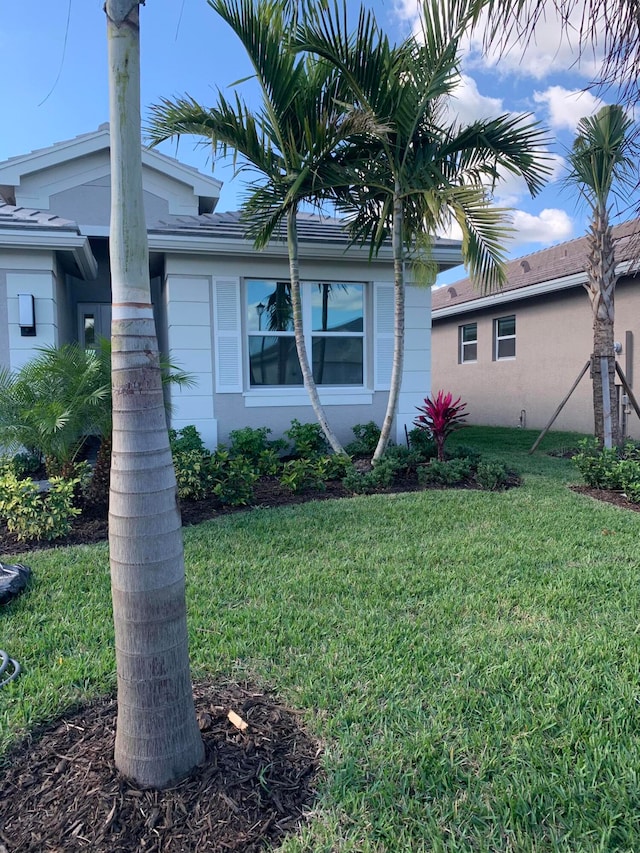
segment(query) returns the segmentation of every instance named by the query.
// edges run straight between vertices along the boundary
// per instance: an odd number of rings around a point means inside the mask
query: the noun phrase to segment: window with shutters
[[[365,283],[329,282],[303,282],[301,286],[301,296],[303,327],[314,378],[317,386],[364,386],[365,380]],[[246,281],[246,324],[248,340],[249,387],[299,386],[303,384],[295,345],[290,283],[286,281],[254,280]]]

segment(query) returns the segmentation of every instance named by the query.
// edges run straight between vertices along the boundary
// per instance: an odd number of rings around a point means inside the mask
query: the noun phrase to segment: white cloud
[[[515,210],[512,215],[512,219],[514,231],[513,239],[515,244],[536,243],[548,245],[569,239],[573,232],[573,222],[565,210],[551,208],[542,210],[539,214],[534,215],[521,210]]]
[[[545,106],[548,113],[548,122],[553,129],[568,129],[575,133],[579,120],[583,117],[595,114],[605,103],[589,91],[575,90],[570,90],[558,85],[548,87],[545,91],[534,93],[534,101]]]
[[[502,100],[498,98],[481,95],[474,79],[466,74],[462,74],[459,83],[450,99],[448,111],[451,119],[463,125],[469,124],[477,120],[497,117],[505,112]]]
[[[573,71],[590,80],[596,78],[602,63],[602,55],[586,47],[581,57],[578,51],[579,34],[583,26],[583,15],[585,19],[585,29],[599,44],[603,43],[602,32],[598,32],[589,18],[585,0],[577,0],[565,25],[555,10],[554,4],[545,4],[545,14],[541,15],[531,35],[511,38],[507,45],[495,45],[486,53],[483,48],[484,40],[489,28],[486,12],[482,14],[475,30],[467,38],[463,48],[465,68],[490,68],[503,75],[515,74],[541,80],[556,72]],[[415,32],[419,32],[419,16],[420,2],[416,0],[396,0],[395,11],[399,18],[410,22]],[[527,4],[533,7],[537,0],[526,0]]]

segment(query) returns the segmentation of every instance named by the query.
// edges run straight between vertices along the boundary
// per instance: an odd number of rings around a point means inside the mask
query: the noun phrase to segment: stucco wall
[[[9,331],[8,322],[8,309],[6,297],[7,291],[6,272],[0,269],[0,366],[7,368],[11,367],[10,366]]]
[[[433,388],[450,390],[468,403],[469,423],[489,425],[519,426],[522,418],[527,428],[542,429],[571,387],[592,352],[592,318],[589,298],[582,287],[531,299],[515,301],[478,312],[471,312],[433,321],[432,352]],[[623,343],[623,351],[617,358],[626,372],[627,358],[625,332],[630,331],[637,342],[631,363],[633,378],[640,375],[640,281],[622,280],[616,289],[616,339]],[[593,433],[591,384],[587,372],[554,424],[553,429]],[[516,316],[516,355],[514,359],[493,360],[494,319],[511,315]],[[461,324],[478,323],[478,357],[475,363],[458,363],[459,344],[458,329]],[[628,434],[640,439],[640,423],[633,413],[628,420]]]

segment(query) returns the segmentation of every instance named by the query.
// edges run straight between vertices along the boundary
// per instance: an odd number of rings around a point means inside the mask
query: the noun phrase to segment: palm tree
[[[379,131],[368,136],[365,145],[356,142],[340,153],[340,163],[351,179],[348,192],[340,185],[335,194],[339,209],[350,216],[353,239],[368,241],[375,252],[390,233],[394,260],[395,303],[393,368],[387,410],[373,461],[377,461],[386,448],[396,412],[403,369],[405,282],[405,264],[412,251],[428,255],[431,238],[452,220],[461,227],[463,255],[472,275],[486,289],[499,285],[504,278],[502,244],[509,232],[507,211],[490,206],[491,190],[502,168],[523,177],[532,193],[540,189],[548,169],[541,163],[544,134],[536,123],[525,123],[525,118],[506,115],[463,127],[447,121],[442,103],[458,83],[458,46],[474,9],[471,1],[453,0],[442,5],[436,0],[427,0],[423,6],[421,38],[411,37],[397,48],[380,32],[371,13],[361,11],[355,33],[348,34],[345,7],[319,10],[299,31],[298,49],[312,52],[334,64],[348,85],[355,105],[370,114]]]
[[[143,205],[140,120],[139,4],[143,0],[106,0],[109,71],[112,211],[110,235],[110,256],[112,280],[112,344],[113,444],[109,515],[109,542],[118,685],[118,711],[114,762],[121,772],[143,786],[163,788],[189,773],[204,757],[204,748],[196,720],[189,668],[182,533],[163,397],[160,363],[151,302],[146,228]]]
[[[633,122],[619,105],[606,105],[596,115],[580,119],[572,151],[568,158],[570,166],[568,181],[577,188],[591,210],[591,226],[587,235],[588,251],[587,281],[586,288],[592,305],[593,333],[592,374],[595,436],[609,448],[620,441],[619,419],[615,380],[614,325],[615,314],[614,297],[616,283],[615,256],[610,219],[610,196],[616,192],[630,192],[637,186],[638,174],[635,158],[630,156],[635,150]]]
[[[307,355],[302,323],[296,214],[302,201],[317,202],[327,195],[328,188],[345,180],[344,174],[335,166],[335,152],[345,140],[368,125],[360,114],[346,111],[340,93],[342,84],[338,75],[326,63],[299,56],[291,48],[290,41],[297,19],[297,7],[288,0],[208,0],[209,4],[233,30],[241,41],[253,66],[262,94],[262,107],[253,113],[237,93],[233,104],[219,92],[217,105],[207,109],[188,96],[175,100],[164,99],[153,107],[148,134],[152,144],[183,134],[197,135],[210,142],[216,154],[223,155],[230,151],[241,158],[240,170],[257,171],[261,177],[250,186],[250,193],[242,208],[248,232],[258,248],[263,248],[285,223],[289,258],[290,292],[295,342],[303,380],[316,416],[335,453],[345,453],[330,426],[320,400]]]

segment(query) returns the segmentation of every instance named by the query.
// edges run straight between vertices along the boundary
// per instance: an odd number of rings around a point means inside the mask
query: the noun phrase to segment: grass
[[[526,454],[536,437],[534,431],[470,428],[460,432],[453,442],[471,445],[525,473],[523,486],[507,493],[444,491],[369,497],[233,515],[185,531],[193,676],[209,674],[256,678],[275,687],[287,701],[305,712],[309,725],[326,744],[320,804],[300,836],[284,843],[286,853],[473,851],[640,851],[640,618],[640,516],[573,494],[565,484],[580,479],[570,461],[546,455],[549,449],[575,446],[578,436],[552,433],[533,457]],[[24,675],[0,691],[0,749],[28,728],[89,697],[115,688],[106,545],[33,553],[28,561],[36,573],[33,588],[0,613],[0,645],[24,665]]]

